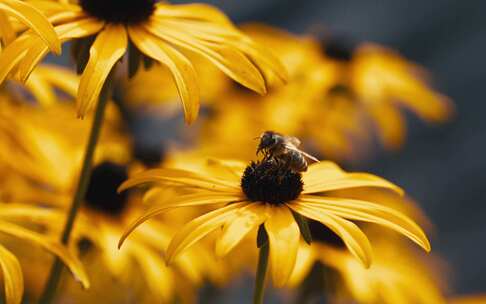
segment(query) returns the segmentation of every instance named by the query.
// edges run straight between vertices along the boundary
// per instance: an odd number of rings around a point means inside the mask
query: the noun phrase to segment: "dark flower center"
[[[89,183],[86,195],[86,202],[88,207],[112,215],[119,215],[126,207],[128,196],[128,192],[117,193],[117,189],[120,184],[128,178],[127,170],[126,166],[122,166],[111,162],[103,162],[94,168],[91,177],[90,183]]]
[[[330,58],[335,60],[348,62],[352,60],[353,54],[356,47],[356,44],[351,41],[347,39],[336,37],[331,37],[330,39],[326,39],[321,43],[324,54]]]
[[[263,160],[265,161],[251,162],[250,164],[245,170],[241,182],[241,186],[244,193],[250,201],[257,201],[275,204],[281,204],[295,200],[299,196],[303,189],[302,174],[291,171],[287,166],[278,164],[274,161],[270,160]]]
[[[319,242],[336,247],[341,248],[345,248],[345,245],[341,238],[326,226],[319,222],[312,220],[308,220],[308,224],[311,234],[313,242]]]
[[[85,12],[94,17],[110,23],[136,24],[147,20],[152,14],[155,8],[155,0],[80,0],[80,5]]]
[[[154,167],[160,164],[164,158],[165,154],[165,148],[161,145],[157,145],[142,143],[136,141],[133,149],[133,153],[134,157],[148,167]]]

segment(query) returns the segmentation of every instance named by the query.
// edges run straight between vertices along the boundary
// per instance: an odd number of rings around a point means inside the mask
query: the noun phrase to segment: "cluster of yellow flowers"
[[[205,4],[172,5],[164,1],[34,0],[0,0],[0,221],[0,266],[6,303],[174,303],[217,302],[217,295],[243,276],[256,274],[253,303],[263,303],[265,285],[274,285],[282,302],[306,303],[317,296],[333,303],[485,303],[486,296],[454,297],[440,273],[445,263],[418,250],[404,236],[429,253],[431,247],[426,232],[433,232],[433,225],[399,186],[369,173],[343,171],[335,162],[346,165],[362,160],[376,149],[376,138],[386,150],[400,148],[406,141],[405,108],[430,124],[448,120],[455,110],[448,98],[428,87],[425,71],[389,49],[369,43],[351,46],[344,41],[292,34],[261,24],[247,24],[237,28],[220,10]],[[181,103],[185,121],[197,127],[185,127],[190,143],[169,145],[146,145],[133,133],[132,118],[141,108],[156,113],[161,120],[175,121]],[[68,41],[76,71],[42,62],[49,51],[58,54]],[[76,280],[61,274],[66,266]],[[176,133],[174,127],[162,132]]]

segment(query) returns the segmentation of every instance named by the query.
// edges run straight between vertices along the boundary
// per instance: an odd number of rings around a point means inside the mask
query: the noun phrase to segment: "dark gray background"
[[[411,196],[418,200],[437,226],[438,236],[433,242],[433,250],[443,255],[452,265],[456,290],[461,293],[486,292],[486,124],[485,120],[486,108],[485,92],[486,84],[485,60],[486,50],[486,1],[374,1],[272,0],[214,0],[205,2],[212,3],[224,10],[235,22],[262,21],[299,33],[321,25],[335,32],[348,34],[357,39],[378,42],[396,49],[408,58],[425,66],[433,73],[436,87],[453,99],[457,106],[457,118],[447,126],[429,127],[412,118],[407,146],[397,153],[380,155],[361,168],[383,175],[404,187]]]

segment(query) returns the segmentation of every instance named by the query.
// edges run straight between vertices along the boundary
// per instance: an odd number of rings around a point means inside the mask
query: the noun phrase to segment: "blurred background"
[[[454,275],[450,278],[458,293],[471,293],[484,292],[486,284],[486,191],[486,101],[484,96],[486,81],[486,65],[483,58],[486,53],[486,1],[462,1],[447,0],[433,1],[339,1],[311,0],[300,1],[290,0],[215,0],[206,2],[216,5],[228,14],[235,22],[260,21],[281,27],[296,33],[325,29],[361,41],[372,41],[393,48],[409,59],[426,67],[432,74],[435,87],[453,99],[458,110],[454,120],[445,125],[429,126],[410,116],[408,140],[404,148],[395,153],[383,152],[354,169],[364,170],[379,174],[403,186],[411,196],[418,201],[437,227],[437,234],[432,242],[433,251],[439,252],[451,265]],[[180,3],[189,1],[170,1]]]

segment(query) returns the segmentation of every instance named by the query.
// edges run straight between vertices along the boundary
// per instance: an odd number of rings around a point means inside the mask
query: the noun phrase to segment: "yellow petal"
[[[175,82],[183,105],[186,123],[191,123],[196,119],[199,111],[199,89],[196,72],[190,61],[183,55],[175,49],[161,40],[157,37],[147,32],[141,27],[129,27],[129,33],[130,37],[138,49],[143,53],[168,67]]]
[[[246,205],[248,203],[234,203],[222,208],[220,208],[196,218],[183,226],[173,237],[168,247],[166,255],[166,261],[169,265],[176,257],[205,236],[216,229],[222,226],[228,219],[233,217],[235,212],[240,208]]]
[[[191,36],[189,32],[179,30],[168,22],[155,20],[146,28],[150,31],[162,39],[180,47],[201,55],[207,59],[223,72],[235,81],[252,90],[261,94],[266,94],[266,89],[265,82],[260,72],[248,58],[242,53],[238,49],[200,40]]]
[[[346,173],[340,177],[336,176],[334,179],[326,178],[323,172],[322,177],[322,181],[315,177],[315,180],[311,182],[306,182],[304,173],[304,189],[303,193],[315,193],[336,190],[361,187],[375,187],[387,189],[394,191],[399,194],[403,196],[403,191],[401,188],[386,180],[374,175],[366,173]]]
[[[174,183],[199,188],[206,189],[212,191],[221,191],[233,193],[241,192],[241,189],[238,183],[233,182],[233,183],[209,177],[189,171],[170,168],[163,168],[159,169],[154,169],[145,171],[138,174],[121,184],[118,191],[123,191],[127,189],[141,184],[150,183]]]
[[[69,23],[63,24],[55,27],[55,30],[62,42],[73,39],[85,37],[96,33],[103,28],[104,23],[92,18],[83,18],[85,19],[76,20]],[[20,62],[16,77],[20,81],[25,82],[28,77],[33,70],[48,53],[48,48],[35,42],[35,47],[30,47],[24,59]],[[31,40],[40,40],[36,37],[32,37]]]
[[[388,149],[398,149],[404,144],[406,130],[405,121],[399,110],[395,108],[391,105],[386,103],[381,103],[379,104],[370,106],[368,109],[371,116],[375,125],[376,125],[377,131],[384,146]]]
[[[146,279],[145,281],[151,291],[160,299],[162,303],[168,303],[173,297],[175,279],[172,270],[166,266],[162,257],[159,253],[149,250],[148,246],[134,244],[131,251],[133,256],[135,256],[136,260],[140,266],[140,268]]]
[[[300,199],[308,206],[315,208],[334,215],[349,219],[370,222],[382,225],[398,232],[409,238],[428,252],[431,249],[429,240],[421,228],[416,223],[406,216],[395,210],[385,206],[366,201],[343,198],[321,197],[317,196],[303,195]]]
[[[288,286],[292,288],[297,287],[301,284],[310,272],[316,260],[315,252],[311,246],[315,246],[314,244],[310,245],[302,241],[301,241],[296,260],[295,266],[291,276],[288,282]]]
[[[0,266],[2,270],[4,283],[6,304],[21,304],[24,288],[22,270],[20,265],[16,257],[4,247],[0,245]]]
[[[79,82],[79,76],[64,67],[46,64],[42,64],[44,65],[39,65],[35,71],[37,73],[46,81],[52,86],[60,89],[64,92],[68,94],[72,97],[76,96],[76,94]]]
[[[329,228],[341,238],[350,252],[367,268],[371,265],[372,257],[372,250],[368,239],[364,233],[360,230],[358,226],[351,222],[327,212],[311,206],[304,201],[301,202],[289,204],[290,207],[297,212],[307,217],[320,222]]]
[[[0,224],[0,232],[14,236],[34,243],[44,248],[44,249],[60,258],[69,269],[77,280],[81,283],[84,288],[89,288],[89,280],[80,261],[75,257],[63,246],[58,242],[47,237],[19,226],[10,223],[3,220]]]
[[[160,17],[167,18],[167,17],[180,19],[185,18],[192,20],[196,19],[203,20],[210,22],[214,22],[225,25],[231,25],[230,21],[223,12],[216,8],[210,5],[201,3],[195,3],[174,5],[172,4],[166,4],[159,2],[156,9],[154,13],[155,15]]]
[[[14,41],[5,48],[0,54],[0,84],[3,83],[6,78],[10,73],[15,66],[21,61],[27,52],[27,48],[31,45],[31,40],[32,36],[27,35],[23,35]]]
[[[34,73],[29,78],[25,84],[25,85],[33,96],[37,102],[44,106],[49,106],[55,104],[58,99],[54,91],[45,80],[38,76],[40,75]]]
[[[15,0],[2,0],[0,3],[0,9],[16,17],[20,21],[29,27],[38,34],[41,39],[45,41],[45,42],[54,53],[59,54],[61,53],[61,43],[53,27],[42,13],[35,8],[23,1]]]
[[[128,43],[127,33],[123,25],[107,24],[103,30],[99,33],[90,49],[90,56],[85,69],[81,77],[78,92],[77,102],[78,114],[79,117],[84,117],[89,110],[97,103],[99,95],[106,79],[113,67],[121,58],[125,54]]]
[[[16,36],[16,32],[8,18],[8,17],[1,9],[0,12],[0,35],[1,43],[2,41],[4,47],[9,44],[14,40]]]
[[[268,208],[265,204],[257,203],[253,203],[239,209],[234,215],[234,219],[228,222],[224,226],[220,236],[216,241],[216,246],[215,250],[217,256],[222,257],[232,250],[248,233],[261,224],[268,218],[269,214]]]
[[[127,237],[139,226],[149,219],[162,213],[175,208],[206,205],[213,204],[225,204],[237,201],[241,201],[242,197],[237,196],[223,195],[213,194],[199,195],[188,195],[176,197],[172,198],[175,200],[153,208],[140,217],[135,221],[127,227],[120,239],[118,245],[118,249],[122,246]]]
[[[300,234],[299,228],[292,215],[290,210],[285,206],[280,206],[276,207],[272,206],[270,217],[264,224],[269,238],[270,252],[270,262],[273,282],[276,287],[281,287],[285,285],[293,271],[295,264],[299,246]]]

